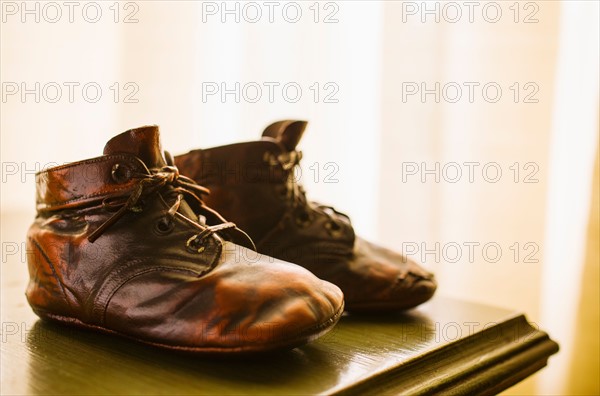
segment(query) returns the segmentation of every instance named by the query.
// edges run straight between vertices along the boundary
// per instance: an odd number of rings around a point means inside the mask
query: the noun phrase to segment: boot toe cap
[[[235,329],[233,338],[223,331],[220,337],[242,349],[275,349],[280,346],[292,344],[302,344],[323,334],[335,324],[343,311],[344,302],[342,291],[336,286],[318,278],[308,271],[296,265],[268,258],[268,260],[254,263],[223,263],[222,268],[217,268],[210,276],[215,279],[215,305],[217,310],[223,313],[220,326],[230,330]]]
[[[301,267],[269,258],[253,261],[224,259],[209,273],[200,277],[167,271],[148,273],[132,279],[119,288],[107,305],[105,326],[119,333],[141,341],[169,348],[201,353],[248,353],[295,347],[320,336],[333,327],[343,312],[343,294],[337,286],[321,280]]]
[[[408,258],[390,250],[383,248],[360,239],[357,239],[353,261],[349,266],[353,281],[346,283],[343,289],[347,297],[347,310],[369,312],[404,310],[413,308],[429,300],[434,294],[437,288],[437,283],[433,274]]]

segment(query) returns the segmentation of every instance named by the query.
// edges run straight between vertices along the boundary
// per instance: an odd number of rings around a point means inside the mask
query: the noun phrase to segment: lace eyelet
[[[324,226],[330,235],[335,236],[339,236],[340,232],[341,232],[342,228],[337,222],[333,221],[328,221]]]
[[[313,219],[311,215],[306,212],[302,212],[296,216],[295,219],[296,224],[301,228],[305,228],[310,225]]]
[[[330,222],[325,223],[325,227],[326,229],[336,231],[341,229],[341,226],[337,223],[333,221],[328,221]]]
[[[198,246],[200,242],[197,238],[197,235],[195,235],[188,239],[186,243],[186,247],[190,252],[195,253],[200,253],[204,252],[205,248],[204,246]]]
[[[269,151],[265,151],[263,154],[263,161],[266,163],[270,163],[270,160],[272,155]]]
[[[131,171],[127,166],[117,163],[113,165],[111,172],[111,177],[114,182],[120,184],[125,183],[130,180],[131,176]]]
[[[263,161],[266,163],[270,166],[275,166],[279,164],[279,163],[278,159],[276,155],[269,151],[265,151],[263,155]]]
[[[155,230],[157,234],[161,235],[165,235],[170,233],[174,228],[174,221],[170,220],[164,218],[160,218],[155,225]]]

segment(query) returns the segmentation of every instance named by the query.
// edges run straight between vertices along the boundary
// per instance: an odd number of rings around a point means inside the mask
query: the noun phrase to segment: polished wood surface
[[[402,314],[378,316],[345,315],[334,330],[316,342],[290,351],[242,359],[200,357],[165,351],[120,338],[43,322],[32,313],[24,297],[27,275],[25,261],[27,252],[17,251],[29,222],[16,215],[3,215],[2,220],[3,262],[2,269],[1,394],[304,394],[421,394],[444,393],[467,394],[495,394],[543,367],[549,356],[557,351],[557,345],[522,316],[502,309],[437,297],[418,309]]]

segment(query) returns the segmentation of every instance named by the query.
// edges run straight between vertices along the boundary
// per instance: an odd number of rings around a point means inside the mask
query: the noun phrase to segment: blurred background
[[[279,119],[306,119],[310,123],[299,148],[305,153],[301,178],[311,197],[349,214],[359,234],[409,255],[435,272],[440,283],[439,294],[519,310],[559,342],[562,351],[550,359],[549,368],[511,389],[506,394],[599,394],[599,231],[598,136],[599,5],[596,1],[407,2],[403,1],[193,2],[189,1],[77,2],[2,2],[1,47],[2,103],[0,108],[2,173],[1,196],[2,216],[18,213],[34,217],[34,173],[47,167],[101,155],[104,143],[119,132],[146,124],[160,125],[164,148],[176,155],[192,149],[258,139],[265,126]],[[3,256],[10,245],[3,240]]]

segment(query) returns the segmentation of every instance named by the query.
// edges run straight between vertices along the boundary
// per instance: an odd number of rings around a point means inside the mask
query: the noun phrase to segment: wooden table
[[[434,393],[477,394],[496,394],[545,366],[549,356],[557,352],[558,345],[519,314],[496,308],[437,297],[418,309],[402,314],[379,316],[345,315],[334,330],[316,342],[290,351],[243,359],[225,359],[205,358],[164,351],[120,338],[42,322],[31,311],[24,297],[27,274],[23,255],[10,253],[15,246],[6,244],[17,240],[21,226],[7,227],[13,222],[5,216],[2,220],[3,238],[1,336],[1,394],[264,394],[430,394]]]

